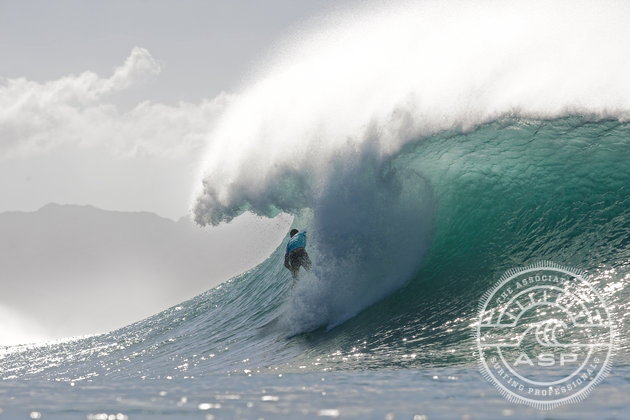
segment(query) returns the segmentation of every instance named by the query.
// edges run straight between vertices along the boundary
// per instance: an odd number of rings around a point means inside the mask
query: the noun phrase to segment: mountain
[[[199,228],[187,216],[176,222],[148,212],[137,213],[108,211],[86,206],[48,204],[36,212],[8,212],[0,214],[0,307],[22,315],[43,328],[49,338],[105,332],[143,318],[194,296],[263,261],[281,242],[290,221],[287,217],[271,220],[245,215],[229,224],[211,228]]]

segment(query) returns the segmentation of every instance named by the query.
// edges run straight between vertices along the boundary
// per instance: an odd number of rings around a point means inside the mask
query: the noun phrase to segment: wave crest
[[[444,130],[468,130],[506,115],[537,119],[551,119],[573,114],[627,120],[630,113],[630,45],[630,26],[630,5],[620,2],[494,2],[469,3],[455,1],[397,5],[348,15],[330,27],[318,27],[312,35],[301,37],[293,46],[286,48],[234,102],[211,135],[194,206],[196,222],[217,224],[248,210],[271,217],[282,210],[294,214],[302,208],[316,206],[321,190],[329,183],[331,159],[350,150],[359,151],[373,147],[378,156],[387,157],[398,153],[403,145]]]

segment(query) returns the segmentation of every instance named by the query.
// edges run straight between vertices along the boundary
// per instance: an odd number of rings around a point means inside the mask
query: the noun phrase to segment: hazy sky
[[[231,101],[283,42],[291,42],[303,28],[335,14],[338,7],[351,1],[238,0],[226,1],[183,0],[179,1],[134,0],[93,1],[81,0],[56,1],[0,0],[0,211],[34,211],[49,203],[90,205],[107,210],[152,212],[175,220],[188,213],[201,159],[214,123]],[[245,261],[221,271],[217,268],[236,247],[223,239],[213,245],[222,252],[209,252],[205,249],[182,249],[181,254],[200,253],[199,265],[181,267],[183,272],[194,270],[182,279],[178,271],[170,278],[132,277],[135,284],[162,290],[178,283],[180,294],[167,301],[120,292],[118,327],[203,291],[265,258],[279,244],[290,218],[271,221],[230,225],[229,236],[242,243],[239,234],[258,240],[257,250],[239,254]],[[0,306],[4,344],[60,335],[103,331],[106,313],[86,312],[72,329],[54,332],[46,323],[62,322],[62,312],[40,313],[12,301]],[[100,279],[105,274],[97,272],[79,288],[73,288],[72,303],[93,301],[94,294],[115,293],[117,285]],[[32,278],[24,274],[22,281],[30,287],[50,286],[47,276]],[[48,270],[69,278],[74,272],[52,262]],[[0,277],[5,287],[15,278]],[[37,256],[30,261],[45,268]],[[105,265],[111,256],[101,255]]]
[[[264,1],[96,1],[0,1],[0,198],[0,212],[10,210],[34,210],[49,202],[92,205],[113,210],[145,210],[176,219],[187,212],[200,157],[213,123],[246,80],[274,49],[279,42],[292,37],[309,21],[334,12],[340,2],[276,0]]]

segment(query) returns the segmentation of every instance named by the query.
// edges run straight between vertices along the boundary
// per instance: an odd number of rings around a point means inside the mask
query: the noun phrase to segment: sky
[[[110,211],[150,212],[175,221],[189,213],[210,131],[230,103],[283,44],[291,42],[307,27],[334,16],[339,7],[353,3],[328,0],[211,1],[191,0],[176,1],[136,0],[91,1],[81,0],[42,1],[30,0],[0,0],[0,215],[15,211],[34,212],[50,203],[92,206]],[[188,278],[196,278],[194,284],[176,275],[155,286],[150,278],[134,279],[145,287],[182,287],[175,299],[188,298],[266,258],[286,233],[290,218],[282,217],[277,220],[250,219],[236,223],[227,231],[229,236],[247,235],[259,242],[271,238],[272,244],[264,244],[238,266],[217,268],[237,245],[222,242],[214,256],[201,253],[207,260]],[[5,344],[68,335],[104,332],[105,324],[86,311],[75,329],[53,333],[43,322],[53,323],[62,313],[47,313],[16,305],[0,307]],[[137,320],[179,302],[144,298],[121,293],[118,327]],[[116,286],[97,273],[84,287],[72,289],[74,304],[90,300]],[[42,269],[60,277],[85,278],[82,274],[51,263]],[[29,278],[25,273],[22,280],[32,288],[53,287],[45,277]],[[8,287],[11,278],[0,278],[0,286]]]
[[[303,27],[334,13],[343,2],[274,0],[268,1],[107,1],[20,1],[0,0],[0,181],[0,212],[12,210],[33,211],[50,202],[89,205],[110,210],[149,211],[175,220],[188,213],[195,181],[209,132],[230,101],[282,43],[298,35]]]

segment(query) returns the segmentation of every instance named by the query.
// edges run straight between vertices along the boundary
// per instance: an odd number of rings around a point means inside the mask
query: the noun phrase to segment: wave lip
[[[196,221],[202,224],[226,221],[247,210],[270,216],[282,211],[294,214],[303,208],[316,206],[318,195],[331,176],[329,161],[351,149],[360,152],[373,147],[379,157],[393,157],[408,143],[445,130],[469,130],[507,115],[519,118],[552,119],[574,114],[605,118],[630,119],[630,44],[623,41],[630,38],[630,5],[615,1],[478,2],[474,4],[452,1],[390,6],[351,14],[330,27],[317,27],[313,34],[304,36],[281,52],[234,101],[211,134],[194,207]]]

